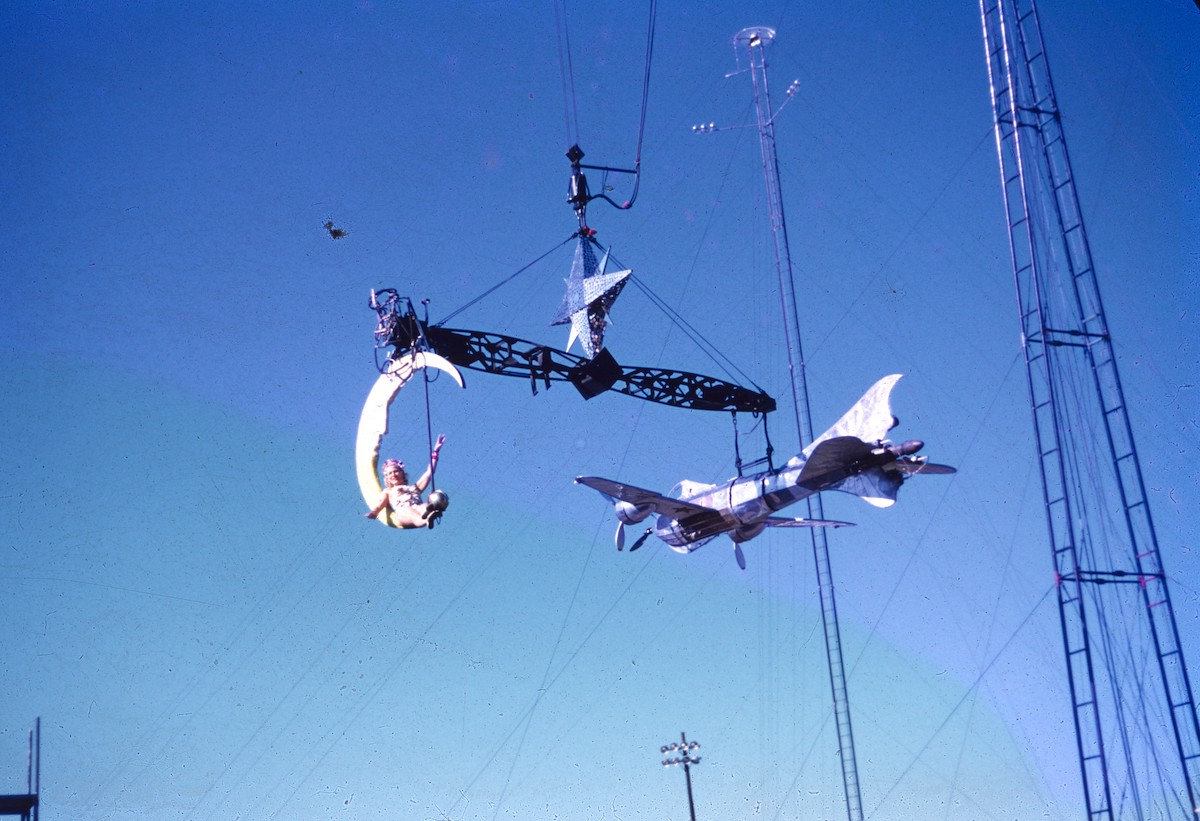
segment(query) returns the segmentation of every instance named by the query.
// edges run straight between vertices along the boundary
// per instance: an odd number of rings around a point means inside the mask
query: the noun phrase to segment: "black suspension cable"
[[[636,200],[640,183],[640,172],[644,130],[646,119],[655,33],[657,0],[651,0],[651,7],[647,33],[645,66],[642,87],[642,99],[639,120],[638,136],[634,167],[634,181],[633,190],[630,197],[620,208],[625,209],[631,208]]]
[[[422,369],[424,379],[424,391],[425,415],[427,438],[427,448],[430,455],[430,492],[436,490],[437,459],[434,455],[433,445],[431,412],[430,391],[429,387],[431,380],[428,366]],[[425,322],[428,325],[428,300],[424,300],[423,305],[426,311]]]
[[[631,208],[636,200],[640,184],[641,159],[648,102],[656,23],[657,0],[651,0],[650,13],[647,31],[646,52],[642,85],[642,93],[634,167],[630,169],[603,166],[578,164],[578,159],[583,156],[578,146],[578,111],[575,97],[573,75],[570,60],[569,34],[565,20],[565,7],[562,13],[559,41],[560,57],[560,70],[563,74],[564,108],[573,110],[575,121],[574,136],[570,132],[571,111],[567,113],[568,142],[574,147],[568,153],[579,151],[579,157],[572,157],[574,170],[577,174],[580,168],[605,172],[606,178],[608,173],[625,173],[634,175],[633,189],[629,199],[622,203],[617,202],[603,192],[607,185],[601,184],[601,193],[593,195],[586,192],[586,188],[580,189],[579,201],[572,201],[578,211],[582,211],[591,199],[602,199],[618,209],[625,210]],[[566,56],[562,55],[564,38],[566,42]],[[557,22],[559,4],[555,3]]]
[[[762,392],[766,391],[743,371],[728,357],[719,350],[659,297],[650,290],[640,278],[631,275],[629,280],[643,292],[668,318],[677,327],[703,350],[729,377],[743,380]]]
[[[567,239],[559,243],[541,255],[513,273],[475,298],[471,300],[439,321],[436,325],[441,326],[456,316],[479,302],[557,250],[578,236],[577,232],[571,234]]]
[[[567,134],[567,143],[573,146],[578,140],[578,111],[574,86],[573,68],[570,55],[569,32],[566,20],[565,2],[554,0],[556,29],[564,107],[564,121]],[[572,120],[574,125],[572,130]]]

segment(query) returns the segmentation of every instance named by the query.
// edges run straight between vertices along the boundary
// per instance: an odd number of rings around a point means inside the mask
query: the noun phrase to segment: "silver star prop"
[[[567,291],[551,325],[570,324],[571,330],[566,348],[570,348],[577,338],[587,356],[593,359],[603,346],[603,338],[610,308],[631,275],[631,269],[610,273],[605,273],[609,255],[607,251],[598,265],[592,245],[587,238],[581,236],[574,257],[570,278],[566,279]]]

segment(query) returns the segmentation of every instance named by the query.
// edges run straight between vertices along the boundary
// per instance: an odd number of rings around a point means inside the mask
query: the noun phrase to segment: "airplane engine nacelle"
[[[653,512],[653,508],[649,505],[637,505],[624,501],[618,500],[613,502],[616,515],[620,522],[627,525],[636,524],[642,522]]]
[[[759,522],[757,523],[740,527],[730,531],[729,535],[733,542],[740,543],[748,541],[759,535],[765,530],[767,526],[765,522]]]
[[[654,532],[656,536],[664,542],[674,551],[683,554],[689,553],[696,550],[711,540],[714,536],[701,536],[694,532],[690,532],[668,516],[660,515],[656,521]]]
[[[773,512],[764,498],[764,489],[761,477],[747,477],[737,479],[730,484],[728,492],[728,504],[731,514],[738,522],[751,526]]]

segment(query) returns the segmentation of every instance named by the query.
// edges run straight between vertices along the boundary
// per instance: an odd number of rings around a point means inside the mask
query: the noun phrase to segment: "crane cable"
[[[578,107],[570,49],[569,28],[564,0],[555,0],[554,5],[561,80],[564,98],[564,119],[568,145],[577,146],[579,141]],[[657,0],[651,0],[646,42],[646,52],[642,85],[642,92],[634,166],[632,170],[595,166],[585,166],[606,172],[619,171],[634,174],[633,190],[628,200],[619,204],[604,193],[591,196],[587,199],[603,199],[622,211],[632,207],[637,197],[640,183],[641,160],[648,101],[656,24]],[[601,192],[607,187],[601,184]]]
[[[578,121],[578,112],[574,84],[573,68],[570,55],[569,31],[566,21],[565,3],[555,0],[554,5],[557,41],[563,94],[564,116],[567,144],[576,144],[579,130]],[[571,127],[574,120],[574,128]]]

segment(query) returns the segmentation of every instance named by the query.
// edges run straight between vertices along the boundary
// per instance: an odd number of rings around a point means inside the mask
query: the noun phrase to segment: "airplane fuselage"
[[[814,491],[799,487],[796,481],[801,471],[798,467],[760,473],[733,479],[698,494],[681,499],[691,504],[701,506],[712,511],[713,516],[684,517],[682,522],[665,515],[658,516],[654,529],[655,535],[672,547],[687,552],[712,537],[727,532],[740,542],[758,535],[765,526],[762,521],[781,509],[811,495]]]
[[[805,470],[808,461],[803,454],[797,455],[781,469],[735,478],[692,495],[681,497],[681,501],[711,510],[677,519],[667,515],[658,516],[653,530],[655,535],[679,552],[689,552],[716,535],[726,533],[736,542],[744,542],[760,534],[766,528],[766,520],[785,508],[839,483],[850,476],[883,466],[919,449],[923,443],[915,440],[896,447],[873,446],[864,443],[857,459],[825,466],[817,471]]]

